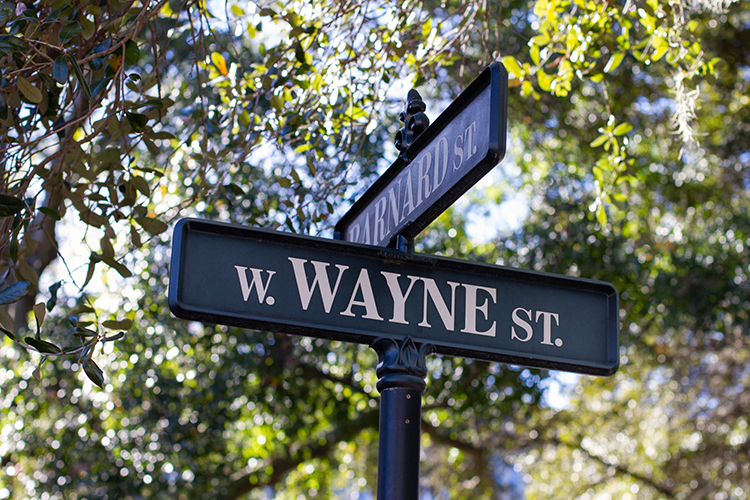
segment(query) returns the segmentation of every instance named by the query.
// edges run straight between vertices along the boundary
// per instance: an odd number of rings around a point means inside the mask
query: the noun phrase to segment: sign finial
[[[395,140],[395,144],[401,155],[405,155],[406,150],[414,141],[429,125],[429,119],[424,112],[427,107],[416,89],[412,89],[408,92],[404,110],[400,114],[400,119],[405,125],[396,133]]]

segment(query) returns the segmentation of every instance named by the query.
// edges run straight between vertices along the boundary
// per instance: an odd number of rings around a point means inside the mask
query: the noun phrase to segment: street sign
[[[507,123],[507,72],[501,63],[493,62],[415,141],[371,187],[351,208],[335,227],[336,239],[379,246],[393,246],[397,235],[412,239],[499,162],[505,156]]]
[[[420,254],[408,254],[391,249],[193,219],[183,219],[175,227],[168,303],[174,315],[186,319],[367,344],[381,337],[399,340],[409,336],[416,342],[433,344],[437,353],[595,375],[612,375],[618,368],[618,292],[608,283]]]

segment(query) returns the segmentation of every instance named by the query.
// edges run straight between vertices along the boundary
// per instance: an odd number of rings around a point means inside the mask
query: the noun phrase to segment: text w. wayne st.
[[[369,344],[378,337],[402,338],[410,335],[415,341],[433,344],[439,353],[602,375],[612,374],[617,366],[617,291],[607,283],[417,254],[407,254],[389,249],[190,219],[185,219],[175,228],[175,255],[170,304],[178,317]]]

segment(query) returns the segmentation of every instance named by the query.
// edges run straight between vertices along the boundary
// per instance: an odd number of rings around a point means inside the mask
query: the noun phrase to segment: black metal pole
[[[408,337],[399,342],[386,338],[377,339],[371,346],[377,351],[379,360],[376,372],[379,378],[376,386],[381,395],[380,408],[377,500],[417,500],[419,495],[419,471],[421,432],[421,399],[426,386],[425,378],[427,373],[425,362],[426,356],[433,352],[433,346],[429,344],[416,344]]]

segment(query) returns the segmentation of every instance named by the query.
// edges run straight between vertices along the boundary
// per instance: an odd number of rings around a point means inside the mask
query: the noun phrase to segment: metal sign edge
[[[178,298],[180,256],[182,249],[184,232],[192,230],[210,232],[216,235],[246,237],[251,234],[265,240],[303,248],[302,239],[309,247],[324,248],[337,247],[336,252],[378,258],[398,260],[402,262],[433,266],[459,272],[466,268],[465,272],[474,273],[483,268],[504,276],[498,278],[534,283],[552,281],[549,285],[563,288],[580,289],[572,284],[587,285],[590,289],[597,288],[607,297],[608,314],[607,341],[608,362],[586,365],[493,352],[489,353],[465,348],[459,344],[449,345],[445,343],[436,346],[436,352],[440,354],[552,370],[560,370],[590,375],[609,376],[615,373],[619,367],[619,299],[617,290],[608,282],[533,271],[445,257],[419,254],[405,254],[387,248],[282,232],[272,230],[190,218],[180,219],[174,229],[168,301],[170,310],[178,318],[246,328],[367,344],[373,341],[375,336],[339,330],[334,327],[320,328],[307,323],[292,321],[282,323],[247,315],[216,314],[199,308],[184,307]],[[398,334],[390,338],[401,339]],[[378,333],[378,337],[389,336]]]

